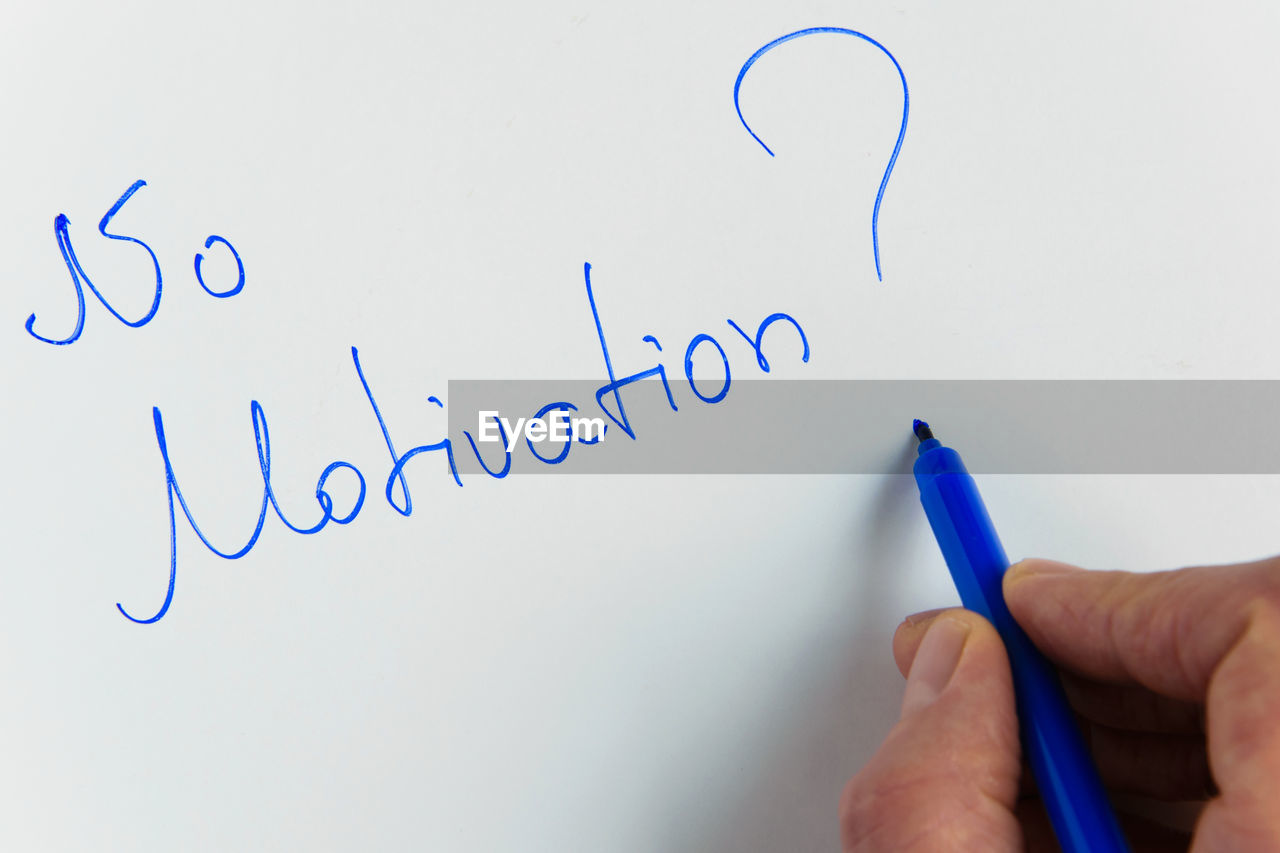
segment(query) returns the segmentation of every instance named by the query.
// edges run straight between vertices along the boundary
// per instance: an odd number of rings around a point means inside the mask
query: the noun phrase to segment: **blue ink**
[[[355,519],[363,506],[366,494],[366,485],[364,477],[358,469],[353,465],[344,461],[335,461],[325,468],[317,483],[315,494],[317,500],[327,516],[336,523],[342,525],[348,524]],[[333,500],[324,487],[330,475],[339,468],[345,468],[350,470],[358,477],[359,487],[359,494],[350,512],[345,516],[340,518],[332,515]]]
[[[479,464],[488,475],[496,479],[503,479],[510,473],[512,454],[508,447],[509,441],[500,419],[498,424],[504,455],[504,465],[497,473],[490,469],[481,456],[475,441],[468,430],[463,431]]]
[[[326,500],[318,499],[322,509],[327,511],[314,526],[307,528],[296,526],[285,517],[280,507],[271,483],[270,456],[270,440],[265,414],[258,401],[251,401],[251,411],[260,470],[262,475],[266,497],[279,520],[290,530],[301,535],[309,535],[319,532],[332,518],[332,498],[325,492]],[[336,463],[326,468],[317,487],[317,496],[323,490],[319,487],[327,480],[328,475],[336,465],[340,464],[355,470],[360,477],[362,486],[358,504],[362,506],[364,498],[363,476],[352,466],[347,463]],[[354,518],[358,507],[349,515],[348,520]]]
[[[606,423],[602,428],[599,433],[589,440],[577,435],[574,436],[573,441],[580,444],[589,446],[599,444],[607,432],[608,426]],[[576,406],[571,406],[574,410],[578,410]]]
[[[318,480],[315,495],[322,512],[321,521],[309,528],[301,528],[290,523],[281,512],[270,481],[270,441],[265,414],[258,401],[251,401],[250,407],[260,471],[263,482],[263,496],[255,526],[245,545],[235,551],[224,551],[212,544],[195,520],[176,478],[170,458],[160,409],[153,406],[153,420],[156,438],[164,465],[168,500],[170,551],[169,579],[164,601],[158,612],[149,618],[143,619],[133,616],[117,601],[116,606],[122,615],[135,623],[150,624],[162,618],[171,606],[176,585],[176,525],[175,498],[189,524],[200,540],[211,552],[226,559],[238,559],[249,553],[258,540],[264,527],[268,506],[272,507],[284,525],[297,533],[307,535],[317,533],[331,520],[341,524],[351,523],[362,508],[365,496],[365,479],[355,466],[339,460],[326,467]],[[330,475],[339,468],[350,469],[359,479],[360,492],[351,511],[340,520],[333,515],[333,498],[324,488]]]
[[[154,615],[145,619],[131,615],[118,601],[116,605],[121,614],[134,623],[151,624],[163,618],[172,605],[176,584],[177,558],[176,533],[177,506],[203,546],[223,559],[239,559],[251,551],[260,538],[270,509],[286,529],[305,536],[319,532],[331,521],[342,526],[353,522],[362,510],[367,494],[367,481],[359,469],[348,461],[334,461],[321,471],[314,494],[322,516],[309,527],[291,521],[282,510],[272,479],[270,434],[265,409],[254,399],[249,405],[259,472],[263,489],[256,520],[245,544],[234,551],[217,548],[197,523],[174,473],[160,408],[153,407],[154,430],[165,472],[169,522],[169,579],[163,603]],[[352,346],[351,354],[356,373],[376,420],[393,464],[384,486],[387,502],[401,515],[410,516],[413,502],[404,469],[407,463],[420,454],[443,451],[455,484],[463,487],[449,437],[437,442],[416,446],[401,454],[397,453],[387,425],[363,371],[357,347]],[[619,378],[615,375],[590,279],[591,264],[584,265],[585,285],[598,339],[610,381],[595,392],[596,400],[605,414],[634,440],[635,436],[627,419],[620,390],[633,383],[656,375],[661,380],[672,411],[678,411],[662,362],[655,367]],[[717,403],[727,395],[731,384],[730,366],[724,348],[709,334],[698,334],[691,340],[685,354],[685,373],[695,394],[706,403]],[[722,388],[714,395],[706,396],[694,386],[692,360],[697,348],[708,342],[718,351],[725,373]],[[726,322],[752,346],[762,371],[770,371],[763,353],[764,332],[781,320],[794,326],[804,346],[803,361],[809,361],[809,344],[801,325],[787,314],[774,313],[759,324],[754,340],[731,319]],[[330,478],[343,468],[355,475],[359,491],[350,510],[345,515],[335,515],[335,499],[327,489]],[[499,421],[499,430],[504,450],[504,466],[496,472],[484,462],[472,433],[463,431],[477,460],[488,475],[501,480],[511,472],[512,456],[505,427]],[[575,433],[555,457],[542,456],[527,435],[525,440],[531,453],[546,464],[559,464],[566,459],[573,442],[590,445],[600,442],[601,435],[587,441]],[[575,404],[563,400],[544,405],[534,417],[541,419],[553,411],[566,415],[579,409]],[[604,405],[604,396],[612,393],[620,419]],[[657,336],[647,335],[641,339],[663,352]],[[66,244],[69,268],[78,269],[68,240]],[[427,401],[444,410],[443,401],[431,395]],[[397,503],[395,490],[398,483],[403,505]],[[221,238],[212,238],[207,247]],[[234,248],[222,240],[234,254]]]
[[[532,441],[526,436],[525,441],[532,455],[546,464],[559,464],[566,459],[573,442],[573,437],[564,442],[564,446],[557,456],[549,459],[538,453]],[[570,403],[562,401],[547,404],[538,410],[533,417],[537,419],[543,418],[552,411],[560,412],[567,416],[569,411],[578,411],[578,407]],[[599,442],[599,435],[591,442],[579,442],[593,444]],[[502,429],[500,420],[498,429]]]
[[[201,266],[204,256],[198,252],[194,257],[194,270],[198,282],[205,291],[216,298],[228,298],[241,292],[245,283],[245,272],[243,264],[238,253],[228,240],[216,235],[211,235],[206,240],[204,246],[207,250],[216,242],[220,242],[229,249],[236,262],[238,269],[238,283],[230,289],[225,291],[214,291],[205,284],[201,271]]]
[[[731,319],[727,319],[727,323],[752,346],[756,354],[758,363],[763,372],[770,373],[770,367],[762,349],[763,336],[766,330],[774,323],[778,321],[786,321],[792,324],[800,336],[803,346],[802,362],[807,363],[810,357],[810,350],[806,335],[797,321],[789,315],[784,313],[774,313],[765,319],[759,326],[754,340]]]
[[[71,246],[67,230],[70,222],[64,214],[59,214],[55,219],[54,228],[55,238],[71,277],[78,304],[76,325],[70,336],[64,339],[56,339],[44,337],[32,329],[37,316],[33,312],[26,321],[25,330],[39,341],[55,345],[66,345],[75,342],[82,334],[85,317],[85,301],[78,274],[88,280],[82,270]]]
[[[444,450],[453,479],[459,487],[463,486],[457,471],[450,439],[446,438],[439,442],[414,447],[407,451],[401,456],[397,457],[393,454],[394,465],[387,480],[386,491],[388,502],[399,512],[391,498],[392,483],[398,479],[403,480],[403,469],[407,462],[413,458],[423,453]],[[408,516],[411,512],[401,512],[402,515]]]
[[[879,186],[873,209],[872,224],[873,249],[878,280],[882,280],[878,233],[878,218],[885,189],[901,149],[908,121],[909,105],[909,94],[904,72],[897,60],[888,49],[871,37],[850,29],[834,27],[814,27],[796,31],[773,40],[756,51],[742,66],[735,81],[733,91],[734,105],[741,123],[748,132],[772,158],[775,154],[750,127],[743,116],[739,101],[740,87],[747,72],[765,53],[788,41],[805,36],[823,33],[843,34],[855,37],[869,43],[880,50],[891,60],[901,80],[903,93],[903,107],[901,123],[896,142]]]
[[[444,450],[454,480],[459,487],[463,485],[458,474],[452,450],[452,442],[447,438],[433,444],[415,446],[399,456],[396,452],[387,427],[362,370],[357,349],[354,345],[351,349],[353,361],[360,381],[377,420],[392,460],[393,466],[385,484],[385,496],[388,502],[397,512],[406,517],[412,515],[412,501],[404,471],[406,463],[421,453]],[[393,496],[393,485],[398,482],[404,499],[404,508],[397,505]],[[443,409],[443,403],[434,396],[429,396],[428,401]]]
[[[133,183],[99,221],[98,231],[108,239],[134,243],[142,247],[149,255],[155,273],[155,287],[153,300],[146,314],[136,321],[127,320],[108,302],[84,270],[73,248],[69,234],[70,219],[64,214],[59,214],[54,221],[55,239],[71,279],[77,300],[77,318],[74,330],[68,337],[61,339],[46,337],[34,332],[35,312],[28,317],[25,324],[26,331],[37,340],[54,345],[67,345],[75,342],[82,334],[85,322],[86,306],[82,282],[117,320],[132,328],[139,328],[150,322],[156,314],[161,302],[163,282],[161,268],[155,253],[148,244],[137,238],[108,232],[107,227],[123,206],[146,182],[140,179]],[[238,294],[243,288],[245,280],[244,266],[237,251],[226,239],[212,234],[205,242],[206,250],[218,241],[230,250],[238,266],[238,283],[228,291],[214,291],[205,284],[201,272],[202,254],[196,253],[194,264],[197,281],[206,292],[218,298],[226,298]]]
[[[678,411],[666,379],[665,368],[660,364],[652,368],[618,379],[614,373],[598,310],[595,301],[590,277],[591,263],[584,263],[584,272],[586,291],[610,382],[596,391],[596,401],[603,412],[633,440],[636,436],[627,417],[619,391],[623,387],[654,375],[659,376],[664,386],[669,404],[673,411]],[[613,394],[619,413],[616,418],[605,405],[603,399],[609,392]]]
[[[155,274],[155,290],[152,304],[146,315],[136,322],[127,321],[103,300],[103,303],[113,315],[130,327],[140,327],[149,322],[155,315],[159,308],[162,292],[162,278],[160,266],[155,254],[147,244],[136,238],[107,232],[107,226],[121,208],[138,189],[145,185],[145,181],[137,180],[115,203],[99,222],[99,233],[110,239],[135,243],[143,247],[151,258]],[[87,277],[85,277],[86,284],[93,288]]]
[[[701,333],[692,338],[686,350],[684,364],[686,377],[695,396],[707,403],[715,404],[724,399],[730,389],[731,381],[730,370],[726,353],[718,342],[712,337],[706,334]],[[702,394],[697,388],[693,378],[693,366],[692,361],[695,350],[702,342],[709,342],[716,348],[721,358],[724,369],[724,378],[722,387],[718,393],[709,397]]]
[[[142,179],[130,186],[101,219],[98,226],[101,234],[109,239],[137,243],[147,251],[153,264],[156,280],[153,301],[147,313],[137,321],[129,321],[113,308],[93,283],[80,264],[71,244],[68,228],[70,220],[62,213],[55,218],[55,237],[68,270],[77,296],[78,307],[76,327],[70,336],[64,339],[51,339],[38,334],[32,329],[36,316],[33,312],[26,321],[25,328],[34,337],[40,341],[56,345],[66,345],[75,342],[82,334],[85,318],[85,303],[81,280],[87,286],[110,313],[125,325],[135,328],[145,325],[155,316],[160,303],[162,288],[161,269],[155,254],[147,244],[133,237],[108,233],[106,228],[125,203],[146,183]]]
[[[408,454],[404,457],[399,457],[396,452],[383,417],[375,401],[368,383],[363,373],[356,346],[351,346],[351,353],[357,374],[380,427],[385,442],[392,459],[394,467],[392,477],[388,479],[386,487],[386,499],[391,506],[402,515],[408,517],[412,512],[412,502],[407,483],[403,473],[403,464],[413,453]],[[396,504],[392,494],[392,483],[398,481],[404,501],[404,508]]]
[[[665,370],[665,368],[660,362],[657,368],[659,378],[663,385],[669,404],[674,412],[679,410],[674,400]],[[645,335],[642,339],[643,342],[648,342],[653,344],[659,353],[663,352],[662,348],[656,337],[652,335]]]

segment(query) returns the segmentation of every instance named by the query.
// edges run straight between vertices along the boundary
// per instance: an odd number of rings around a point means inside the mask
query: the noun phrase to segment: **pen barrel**
[[[955,451],[940,445],[928,450],[923,446],[914,469],[923,505],[964,606],[988,618],[1003,639],[1010,661],[1023,749],[1034,774],[1059,842],[1066,853],[1123,853],[1129,849],[1065,695],[1055,668],[1043,657],[1011,616],[1003,598],[1002,579],[1009,563],[974,482]]]

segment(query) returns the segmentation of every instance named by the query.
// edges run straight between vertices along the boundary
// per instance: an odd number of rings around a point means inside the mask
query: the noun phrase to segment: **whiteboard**
[[[714,336],[736,376],[772,381],[872,379],[1275,379],[1278,253],[1275,5],[1089,4],[1039,10],[1020,4],[550,3],[27,4],[10,9],[0,43],[5,79],[4,313],[5,578],[0,715],[4,847],[41,850],[292,849],[786,851],[835,849],[837,794],[894,722],[901,688],[888,641],[905,613],[957,602],[908,478],[911,411],[887,414],[903,435],[848,435],[851,445],[884,447],[886,475],[461,476],[460,488],[438,452],[405,464],[414,510],[405,516],[385,494],[392,460],[370,398],[401,451],[445,436],[450,380],[598,380],[606,376],[596,319],[620,373],[662,365],[682,379],[687,345]],[[988,475],[979,480],[1010,554],[1144,570],[1273,554],[1275,476]],[[767,377],[728,318],[749,330],[779,311],[802,325],[812,357],[776,329]],[[204,546],[178,507],[171,541],[166,460],[205,536],[228,560]],[[269,425],[273,507],[267,507],[254,423]],[[719,358],[704,344],[693,373],[714,386]],[[780,37],[818,26],[854,32],[810,32],[765,51],[737,82],[748,58]],[[822,413],[788,412],[800,437]]]

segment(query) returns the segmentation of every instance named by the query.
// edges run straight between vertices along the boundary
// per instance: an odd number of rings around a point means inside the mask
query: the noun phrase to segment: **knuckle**
[[[886,770],[868,767],[848,781],[841,793],[838,810],[843,850],[913,849],[951,824],[962,823],[975,812],[980,811],[979,787],[965,769],[954,765],[944,750],[930,761],[915,767],[902,767]]]
[[[1120,661],[1130,676],[1143,683],[1154,677],[1152,686],[1180,698],[1202,697],[1215,670],[1230,644],[1248,624],[1243,614],[1264,611],[1280,617],[1280,560],[1270,567],[1261,565],[1205,567],[1134,576],[1111,591],[1115,597],[1103,609],[1109,614],[1103,625],[1113,659]]]
[[[1280,614],[1280,557],[1274,557],[1254,564],[1253,568],[1256,579],[1256,586],[1254,598],[1257,605],[1272,614]]]
[[[904,800],[910,797],[910,783],[903,780],[872,774],[864,771],[851,779],[842,793],[839,806],[839,817],[844,850],[862,849],[869,845],[878,846],[889,835],[896,832],[898,820],[906,810]]]
[[[874,817],[880,810],[876,808],[876,787],[867,783],[864,772],[850,778],[842,790],[838,806],[838,813],[842,839],[845,843],[845,849],[851,849],[859,840],[872,834],[874,829]]]

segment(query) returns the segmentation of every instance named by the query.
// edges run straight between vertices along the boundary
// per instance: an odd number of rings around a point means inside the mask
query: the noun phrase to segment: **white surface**
[[[403,519],[381,497],[388,455],[350,363],[354,344],[399,449],[441,438],[445,416],[425,401],[451,378],[590,378],[604,374],[580,275],[590,261],[602,318],[620,373],[654,364],[645,333],[661,339],[672,372],[692,335],[715,333],[744,377],[754,373],[750,352],[719,330],[785,310],[802,323],[814,350],[810,364],[777,360],[779,377],[1276,378],[1277,252],[1276,6],[1096,3],[1037,10],[1022,4],[552,3],[487,5],[27,4],[9,10],[0,43],[5,165],[3,322],[6,567],[0,637],[0,840],[11,850],[301,849],[783,851],[834,849],[836,794],[891,725],[901,688],[887,646],[901,615],[955,599],[908,478],[472,478],[459,490],[436,459],[409,468],[415,514]],[[1273,553],[1276,478],[986,478],[981,485],[1010,552],[1141,570]],[[355,463],[370,483],[357,521],[300,538],[272,518],[246,558],[225,562],[203,548],[179,516],[177,589],[171,611],[153,626],[126,622],[114,603],[149,616],[163,601],[168,553],[165,483],[150,412],[162,408],[176,474],[206,532],[224,548],[244,544],[261,498],[248,401],[262,402],[271,426],[274,488],[295,523],[315,521],[314,477],[335,458]],[[138,317],[151,301],[150,262],[140,247],[98,236],[96,221],[136,178],[147,181],[113,223],[155,249],[166,277],[160,310],[145,328],[125,328],[89,296],[83,337],[68,347],[39,344],[21,326],[60,336],[75,325],[73,294],[51,230],[65,212],[79,259],[122,314]],[[760,60],[743,85],[743,112],[779,156],[770,159],[737,123],[730,92],[742,61],[770,39],[807,26],[853,27],[881,41],[903,65],[911,91],[910,126],[879,218],[884,282],[874,280],[870,208],[899,120],[900,88],[884,55],[854,39],[821,35],[786,44]],[[196,287],[190,261],[211,232],[233,241],[247,266],[244,293],[217,301]],[[209,279],[232,272],[215,247]]]

